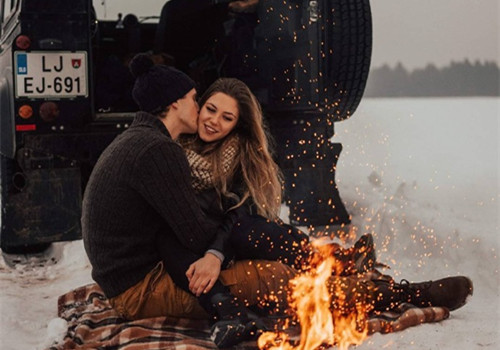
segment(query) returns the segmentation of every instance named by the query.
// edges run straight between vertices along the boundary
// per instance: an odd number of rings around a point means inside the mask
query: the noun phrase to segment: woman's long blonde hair
[[[251,197],[257,208],[257,213],[271,220],[278,218],[281,203],[282,187],[282,177],[279,168],[272,158],[269,143],[270,138],[264,123],[262,110],[258,101],[246,84],[236,78],[220,78],[213,83],[202,96],[199,102],[201,107],[213,95],[220,92],[232,97],[237,101],[239,116],[237,124],[230,134],[223,139],[212,143],[206,143],[197,138],[185,145],[205,157],[211,165],[215,182],[215,187],[220,195],[231,196],[229,192],[231,186],[236,182],[235,175],[241,174],[244,187],[241,199],[237,206],[241,205],[245,200]],[[225,173],[222,168],[222,153],[225,147],[236,138],[232,135],[237,135],[238,145],[238,150],[230,170]]]

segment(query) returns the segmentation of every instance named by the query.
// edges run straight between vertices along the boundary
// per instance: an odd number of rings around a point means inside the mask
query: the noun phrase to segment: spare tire
[[[316,0],[312,1],[290,0],[268,0],[259,2],[258,13],[259,23],[255,30],[255,42],[257,54],[259,83],[253,88],[268,112],[317,112],[332,117],[331,121],[338,121],[350,117],[356,109],[364,92],[370,65],[372,46],[372,24],[369,0]]]

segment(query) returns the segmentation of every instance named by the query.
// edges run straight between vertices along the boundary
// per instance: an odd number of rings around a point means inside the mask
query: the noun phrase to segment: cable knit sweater
[[[88,182],[83,200],[82,221],[82,232],[85,248],[92,267],[92,277],[100,286],[108,298],[117,296],[140,281],[161,259],[156,249],[156,236],[162,234],[175,235],[181,243],[192,251],[202,254],[209,249],[224,251],[222,246],[234,221],[229,218],[225,223],[217,228],[209,222],[200,209],[191,186],[189,166],[184,152],[180,145],[172,140],[164,124],[154,116],[140,111],[136,116],[130,128],[117,137],[102,154],[97,163]]]

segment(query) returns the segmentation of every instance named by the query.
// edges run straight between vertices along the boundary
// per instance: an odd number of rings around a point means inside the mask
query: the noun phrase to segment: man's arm
[[[211,223],[218,226],[217,232],[214,240],[210,243],[208,252],[215,254],[222,261],[227,257],[230,261],[235,254],[228,243],[229,238],[233,228],[240,215],[240,210],[231,211],[227,210],[234,206],[239,202],[239,198],[229,198],[222,195],[222,204],[216,190],[213,188],[196,193],[196,198],[201,209]]]
[[[207,221],[196,199],[194,191],[191,185],[189,166],[184,152],[180,146],[174,143],[156,142],[143,153],[137,161],[134,170],[138,175],[140,182],[137,186],[141,194],[162,217],[173,230],[182,244],[197,253],[203,254],[215,237],[216,227]]]
[[[227,220],[218,227],[208,221],[199,204],[191,184],[191,175],[188,162],[183,150],[178,144],[161,142],[152,145],[140,157],[136,163],[135,169],[140,179],[139,190],[145,198],[165,220],[175,233],[180,242],[191,250],[200,254],[204,253],[209,249],[215,249],[225,255],[222,237],[227,237],[232,228],[232,220]]]

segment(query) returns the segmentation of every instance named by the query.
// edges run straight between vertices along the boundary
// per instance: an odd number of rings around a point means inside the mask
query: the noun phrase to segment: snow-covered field
[[[357,349],[437,349],[441,350],[472,349],[500,349],[500,281],[498,253],[500,236],[499,223],[500,212],[499,201],[499,140],[500,98],[469,98],[465,99],[365,99],[351,119],[336,124],[335,142],[342,142],[344,148],[337,167],[337,180],[342,198],[353,217],[352,229],[357,231],[358,236],[365,232],[374,232],[379,260],[392,266],[391,272],[397,279],[424,280],[459,274],[469,275],[475,283],[474,294],[467,305],[451,314],[449,319],[437,324],[426,324],[397,333],[372,336]],[[56,317],[58,296],[76,287],[91,282],[90,269],[81,241],[54,244],[47,261],[41,263],[38,257],[10,267],[13,256],[0,260],[0,350],[42,349],[64,334],[64,322]]]
[[[360,233],[369,230],[375,232],[379,260],[392,265],[392,275],[414,281],[439,278],[450,275],[464,274],[472,278],[474,284],[474,294],[466,306],[451,313],[450,318],[441,323],[423,325],[390,335],[375,335],[358,349],[386,348],[393,349],[500,349],[500,281],[498,252],[500,240],[500,153],[499,145],[500,127],[500,98],[470,98],[465,99],[365,99],[353,117],[336,125],[336,141],[342,142],[344,148],[337,167],[337,179],[341,195]]]

